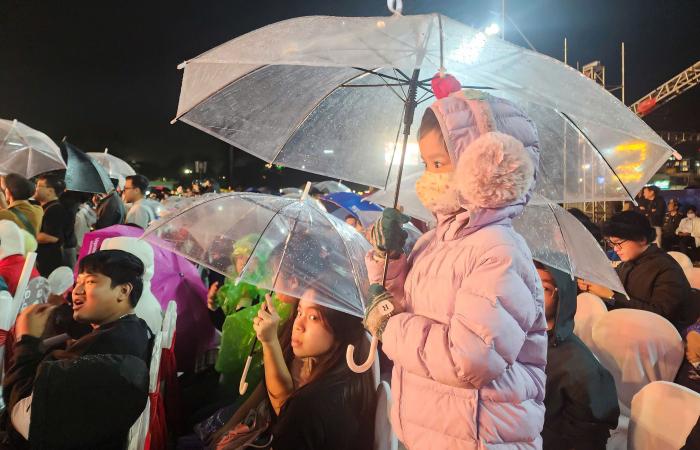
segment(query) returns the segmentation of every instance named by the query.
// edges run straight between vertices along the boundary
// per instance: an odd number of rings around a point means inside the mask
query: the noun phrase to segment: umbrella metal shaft
[[[393,205],[394,209],[398,207],[401,183],[408,141],[409,138],[417,104],[416,98],[417,96],[417,90],[419,83],[419,69],[414,69],[409,84],[407,96],[405,103],[403,126],[403,141],[396,185],[395,195]],[[387,253],[385,260],[382,281],[382,285],[385,287],[388,270],[389,258]]]

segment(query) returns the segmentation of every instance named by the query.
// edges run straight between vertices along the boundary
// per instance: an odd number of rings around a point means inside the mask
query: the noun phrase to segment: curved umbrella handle
[[[354,353],[355,347],[352,345],[348,345],[346,353],[346,361],[348,366],[353,372],[358,373],[363,373],[369,370],[372,366],[375,360],[377,352],[378,340],[376,336],[373,336],[370,347],[368,358],[363,364],[359,365],[356,364],[354,358]]]
[[[252,356],[248,356],[245,364],[244,368],[239,385],[239,394],[243,396],[246,392],[248,388],[248,384],[246,381],[247,376],[252,360]]]

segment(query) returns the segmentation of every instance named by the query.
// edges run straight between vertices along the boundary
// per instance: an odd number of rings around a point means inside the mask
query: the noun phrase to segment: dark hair
[[[640,213],[635,211],[625,211],[615,215],[609,220],[603,223],[601,229],[603,236],[608,237],[615,236],[623,239],[639,241],[646,240],[647,244],[653,242],[656,236],[655,230],[650,224],[648,219]]]
[[[46,174],[39,176],[38,180],[42,180],[45,181],[47,187],[53,189],[56,196],[60,196],[65,190],[66,186],[64,180],[56,175],[52,174]]]
[[[33,182],[19,174],[12,173],[5,176],[5,185],[11,194],[14,200],[28,200],[35,192],[35,186]]]
[[[689,205],[686,209],[686,214],[687,212],[692,210],[692,211],[697,213],[697,209],[696,206],[692,205]]]
[[[354,406],[361,411],[361,417],[374,413],[374,407],[375,389],[372,371],[359,374],[352,372],[346,364],[346,350],[348,345],[352,345],[356,348],[355,357],[364,361],[369,353],[369,338],[364,328],[361,318],[317,304],[316,307],[320,312],[322,323],[334,337],[335,345],[328,353],[318,359],[318,364],[313,370],[309,382],[296,392],[292,396],[305,389],[313,389],[316,382],[343,382],[348,390],[348,396],[357,398],[360,402]],[[350,285],[342,279],[342,275],[335,272],[327,272],[310,285],[308,289],[322,292],[330,290],[346,298],[352,293],[337,293],[340,288]]]
[[[134,187],[139,189],[143,195],[147,191],[149,184],[149,180],[145,176],[140,174],[135,174],[137,175],[127,176],[125,180],[130,180],[133,186]]]
[[[136,307],[143,291],[143,282],[144,266],[142,262],[139,258],[132,254],[122,250],[100,250],[81,259],[79,266],[79,273],[101,274],[111,279],[111,287],[113,288],[119,285],[127,284],[131,284],[132,288],[129,299],[131,306]]]

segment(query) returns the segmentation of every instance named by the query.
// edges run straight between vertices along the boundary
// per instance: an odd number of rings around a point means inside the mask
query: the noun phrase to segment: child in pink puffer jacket
[[[375,249],[366,258],[372,283],[381,283],[385,255],[390,258],[386,293],[374,285],[375,300],[369,308],[365,323],[369,331],[381,338],[384,353],[394,362],[392,385],[393,405],[391,417],[394,430],[409,450],[444,449],[540,449],[544,413],[545,371],[547,339],[542,288],[527,244],[512,228],[512,219],[521,213],[533,188],[539,152],[536,129],[530,120],[510,102],[474,91],[463,91],[436,101],[424,114],[419,133],[419,145],[427,169],[416,185],[420,200],[436,214],[437,226],[420,239],[409,256],[401,254],[401,222],[408,219],[392,209],[387,209],[373,232]],[[383,315],[376,306],[381,300],[392,302],[395,309],[391,315]]]

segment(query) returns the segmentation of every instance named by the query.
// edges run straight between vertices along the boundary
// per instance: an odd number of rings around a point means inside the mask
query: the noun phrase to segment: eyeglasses
[[[614,242],[610,240],[606,239],[605,242],[607,245],[614,249],[617,248],[621,248],[624,243],[628,241],[629,240],[623,240],[618,242]]]

